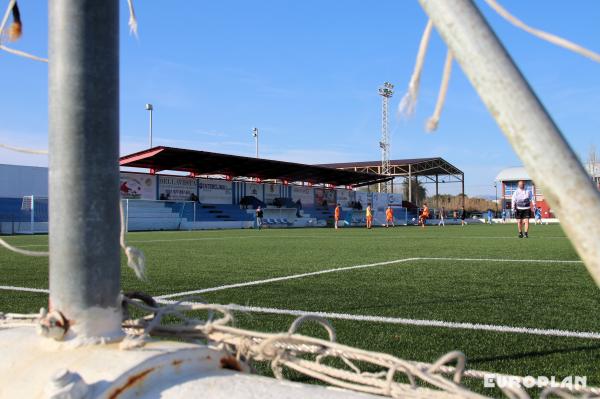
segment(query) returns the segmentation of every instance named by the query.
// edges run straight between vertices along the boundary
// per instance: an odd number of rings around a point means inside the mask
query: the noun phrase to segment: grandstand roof
[[[424,176],[428,177],[433,176],[448,176],[454,178],[458,181],[462,181],[464,173],[456,167],[442,158],[438,157],[432,157],[430,158],[424,158],[404,159],[390,160],[391,174],[395,176]],[[381,160],[376,161],[337,163],[325,164],[319,165],[326,167],[344,170],[350,170],[362,172],[381,173]]]
[[[524,167],[512,167],[504,169],[497,175],[496,180],[501,182],[504,181],[514,181],[523,180],[527,181],[531,179],[528,173]]]
[[[363,186],[389,180],[389,177],[370,172],[359,172],[333,169],[328,167],[232,155],[202,151],[159,146],[121,157],[120,162],[121,166],[151,169],[155,172],[162,171],[178,171],[189,172],[196,175],[205,175],[220,174],[235,177],[248,177],[259,178],[263,180],[272,179],[303,182],[309,182],[315,184],[331,184],[337,186]]]

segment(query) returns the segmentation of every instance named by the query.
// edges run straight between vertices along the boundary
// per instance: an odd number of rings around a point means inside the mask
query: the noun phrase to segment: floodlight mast
[[[381,140],[379,144],[382,154],[382,161],[381,174],[386,175],[391,175],[390,160],[390,140],[388,128],[388,103],[393,94],[394,85],[386,81],[378,90],[380,96],[382,96],[382,111]],[[391,192],[392,183],[388,181],[379,184],[379,192]]]
[[[546,198],[559,218],[571,242],[586,265],[596,284],[600,285],[600,210],[600,193],[593,185],[577,156],[569,146],[564,137],[474,3],[470,0],[418,0],[494,118],[520,158],[534,181],[542,187]],[[573,203],[586,212],[573,212]]]
[[[258,145],[259,131],[256,127],[252,129],[252,134],[255,140],[255,146],[256,158],[259,158],[259,143]]]
[[[109,338],[121,335],[119,219],[119,0],[54,0],[49,2],[49,240],[50,261],[49,276],[51,310],[60,311],[69,322],[71,334],[83,338]]]
[[[145,105],[145,109],[150,112],[149,113],[149,148],[152,148],[153,144],[153,106],[150,102]]]

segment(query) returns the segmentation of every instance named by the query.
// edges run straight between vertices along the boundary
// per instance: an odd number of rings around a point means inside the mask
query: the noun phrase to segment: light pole
[[[390,160],[390,138],[388,128],[388,103],[393,94],[394,85],[386,81],[378,90],[380,96],[382,96],[382,133],[381,140],[379,143],[382,153],[382,163],[381,174],[389,176],[391,175]],[[390,187],[394,187],[392,183],[390,186],[390,182],[385,182],[383,183],[378,183],[379,191],[390,192]]]
[[[149,103],[148,102],[145,106],[145,110],[149,111],[149,148],[152,148],[153,134],[153,105]]]
[[[252,131],[253,132],[252,134],[255,140],[256,150],[256,158],[259,158],[259,154],[258,139],[258,128],[254,127]]]
[[[496,217],[498,217],[498,197],[497,182],[494,182],[495,191],[495,195],[496,213]]]

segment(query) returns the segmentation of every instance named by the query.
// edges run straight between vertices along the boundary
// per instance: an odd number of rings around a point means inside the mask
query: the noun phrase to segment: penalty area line
[[[313,312],[307,311],[237,305],[225,305],[228,309],[236,311],[298,316],[304,316],[306,315],[322,317],[328,319],[335,319],[355,321],[360,321],[428,327],[485,331],[507,333],[515,333],[533,335],[592,339],[600,340],[600,333],[596,332],[587,332],[552,329],[546,329],[523,327],[460,322],[451,322],[445,321],[402,318],[360,315],[326,312]]]
[[[162,295],[155,297],[158,299],[165,299],[206,293],[230,289],[271,283],[337,272],[347,271],[401,263],[412,261],[422,261],[426,260],[433,261],[446,261],[485,262],[508,262],[537,263],[556,263],[560,264],[579,263],[583,262],[580,260],[555,260],[533,259],[506,259],[484,258],[458,258],[436,257],[416,257],[414,258],[407,258],[381,262],[328,269],[318,271],[251,281],[224,285],[201,289]]]
[[[0,285],[0,290],[15,291],[27,292],[42,293],[49,294],[49,290],[47,289],[35,288],[26,287],[10,286]]]
[[[596,332],[575,331],[555,329],[547,329],[486,324],[463,322],[452,322],[437,320],[416,319],[363,315],[329,312],[319,312],[274,308],[250,306],[246,306],[234,304],[224,305],[225,308],[234,311],[292,316],[315,316],[330,319],[371,322],[378,323],[440,328],[507,333],[512,333],[530,335],[575,338],[600,340],[600,333]],[[169,304],[176,303],[176,301],[168,300],[159,300],[158,303]],[[181,302],[181,304],[191,304],[194,302]]]
[[[352,314],[329,312],[315,312],[299,310],[237,305],[235,304],[229,304],[224,307],[233,311],[294,316],[298,317],[307,315],[340,320],[373,322],[377,323],[406,325],[422,327],[428,327],[482,331],[505,333],[514,333],[530,335],[563,337],[600,340],[600,333],[594,332],[573,331],[567,330],[534,328],[462,322],[452,322],[437,320],[414,319]],[[40,293],[48,294],[50,290],[46,289],[1,285],[0,290]],[[194,302],[180,302],[172,300],[162,299],[156,301],[162,304],[172,304],[176,303],[187,304],[191,304]]]
[[[407,258],[388,261],[359,265],[335,268],[284,276],[258,280],[231,284],[208,288],[170,294],[155,297],[158,299],[164,299],[176,297],[186,296],[224,290],[233,288],[237,288],[283,281],[330,273],[380,266],[406,262],[417,260],[420,258]]]
[[[323,235],[265,235],[263,236],[258,235],[254,236],[218,236],[191,238],[159,239],[133,240],[127,241],[130,243],[142,244],[178,242],[215,241],[222,241],[242,239],[288,239],[305,238],[320,239],[324,237],[328,238],[343,239],[347,238],[346,236],[330,237]],[[484,239],[496,240],[500,239],[517,240],[517,237],[507,236],[427,236],[426,239],[466,239],[470,240],[475,239]],[[382,240],[413,239],[422,239],[422,237],[401,235],[393,235],[389,236],[378,236],[377,239]],[[14,246],[18,248],[48,247],[48,244],[25,244],[19,245],[11,243]],[[565,236],[534,236],[529,239],[569,239]],[[367,237],[367,235],[362,235],[357,237]]]

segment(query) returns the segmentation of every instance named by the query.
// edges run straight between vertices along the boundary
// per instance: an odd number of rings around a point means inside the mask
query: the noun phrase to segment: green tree
[[[463,202],[462,194],[455,195],[443,194],[442,194],[428,198],[429,205],[436,208],[444,207],[448,211],[459,209]],[[469,212],[484,212],[489,209],[496,210],[496,202],[483,198],[465,196],[464,201],[465,209]]]
[[[427,190],[422,183],[418,181],[419,180],[415,177],[411,179],[411,183],[412,201],[409,197],[409,179],[406,179],[403,185],[403,195],[405,201],[410,201],[418,205],[422,204],[426,200],[427,196]]]

